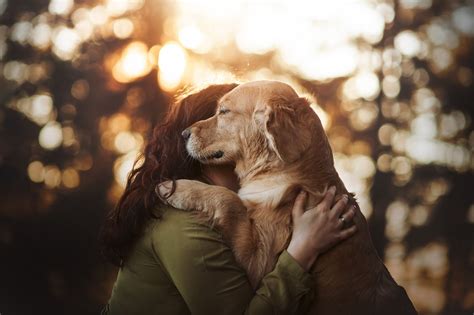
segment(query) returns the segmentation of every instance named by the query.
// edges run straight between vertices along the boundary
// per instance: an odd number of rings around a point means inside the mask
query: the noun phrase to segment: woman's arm
[[[288,251],[282,252],[273,271],[263,278],[256,292],[252,290],[244,270],[238,266],[231,250],[224,242],[220,234],[193,219],[192,213],[174,210],[167,210],[154,231],[152,241],[155,257],[165,270],[183,298],[192,314],[298,314],[307,309],[311,302],[312,276],[305,271],[316,258],[320,249],[336,242],[335,230],[338,220],[327,220],[323,218],[324,211],[329,209],[325,206],[302,213],[305,196],[301,196],[295,204],[294,216],[295,228],[291,243],[294,250],[291,256]],[[305,241],[305,237],[317,237],[318,241]],[[309,230],[319,230],[325,231],[321,233],[309,232]],[[321,224],[327,225],[323,230]],[[341,231],[339,225],[336,231]]]
[[[168,210],[154,232],[152,241],[156,257],[180,293],[192,314],[270,314],[281,313],[290,314],[295,313],[304,295],[311,290],[312,278],[285,250],[280,256],[274,270],[265,276],[256,292],[252,289],[245,272],[236,262],[232,251],[224,242],[220,234],[206,226],[198,223],[194,220],[191,213],[175,210]]]

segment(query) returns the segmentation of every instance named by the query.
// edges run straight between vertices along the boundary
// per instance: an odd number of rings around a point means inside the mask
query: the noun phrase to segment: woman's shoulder
[[[195,212],[176,209],[168,207],[159,208],[161,217],[152,223],[147,232],[147,241],[154,256],[164,267],[168,272],[172,269],[178,268],[182,262],[190,263],[200,268],[205,268],[209,264],[222,264],[227,263],[232,260],[233,255],[230,249],[225,243],[221,235],[209,226],[198,219]]]
[[[169,246],[170,243],[175,244],[193,240],[205,238],[208,239],[214,239],[220,242],[222,241],[220,234],[199,219],[194,211],[186,211],[167,206],[158,206],[155,210],[159,219],[153,220],[147,229],[147,233],[152,239],[154,244],[157,245],[163,244]]]
[[[165,229],[173,227],[173,231],[178,227],[185,227],[191,225],[196,225],[200,226],[204,228],[208,228],[203,224],[199,222],[196,218],[196,214],[194,211],[190,211],[178,209],[170,206],[158,205],[154,210],[154,214],[158,219],[152,221],[151,227],[153,231],[160,229]]]

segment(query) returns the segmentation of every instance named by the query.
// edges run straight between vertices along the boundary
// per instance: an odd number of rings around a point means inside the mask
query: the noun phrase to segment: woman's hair
[[[201,168],[199,162],[189,157],[185,148],[185,141],[181,135],[182,131],[196,122],[211,117],[215,112],[218,99],[238,85],[236,84],[222,84],[220,85],[212,85],[198,92],[186,96],[172,105],[161,124],[157,124],[140,158],[135,161],[134,166],[128,177],[125,189],[115,208],[109,213],[103,225],[100,238],[102,243],[104,256],[113,264],[121,266],[138,238],[142,235],[146,223],[153,218],[158,218],[152,210],[161,202],[155,192],[155,188],[158,183],[168,180],[185,179],[195,179],[201,175]]]

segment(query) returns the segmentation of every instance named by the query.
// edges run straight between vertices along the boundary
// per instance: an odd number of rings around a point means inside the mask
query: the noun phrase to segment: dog
[[[291,220],[292,205],[299,190],[303,189],[308,192],[307,210],[317,205],[329,186],[336,186],[337,195],[346,194],[350,196],[350,203],[357,204],[352,194],[348,193],[336,170],[330,145],[319,118],[305,98],[301,98],[289,85],[276,81],[256,81],[239,85],[221,98],[215,115],[209,119],[197,122],[183,132],[188,154],[203,163],[214,164],[234,163],[241,187],[237,194],[223,187],[213,186],[190,180],[177,180],[173,194],[171,181],[157,185],[157,192],[168,204],[181,209],[195,210],[219,229],[232,248],[237,261],[246,269],[251,284],[256,287],[265,274],[272,270],[279,254],[288,246],[292,231]],[[366,221],[358,206],[353,221],[359,232],[319,257],[311,271],[315,279],[315,301],[309,314],[411,314],[417,314],[404,289],[398,286],[378,256],[371,240]]]

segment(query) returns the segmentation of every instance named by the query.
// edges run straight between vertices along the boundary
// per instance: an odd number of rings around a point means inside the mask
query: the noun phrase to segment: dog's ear
[[[295,161],[308,149],[311,143],[311,131],[310,124],[311,120],[310,115],[315,115],[309,103],[305,98],[297,98],[290,100],[282,98],[275,98],[270,101],[264,112],[263,123],[265,135],[270,146],[281,160],[288,163]]]

